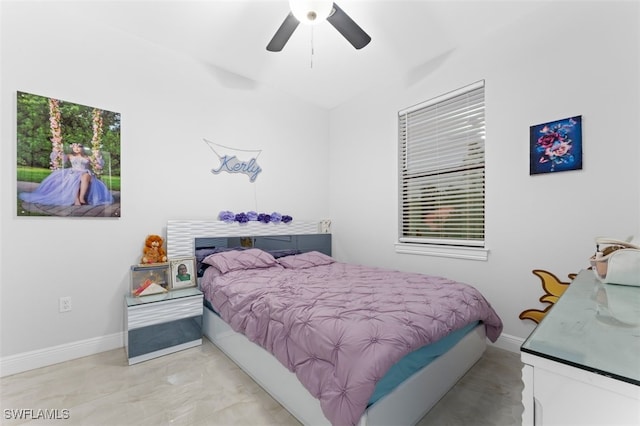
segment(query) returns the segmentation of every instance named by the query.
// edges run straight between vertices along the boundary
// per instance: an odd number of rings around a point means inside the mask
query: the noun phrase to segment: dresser
[[[625,286],[599,283],[592,270],[582,270],[521,347],[521,357],[523,364],[522,376],[524,384],[522,400],[524,406],[522,426],[535,425],[640,425],[640,287]]]

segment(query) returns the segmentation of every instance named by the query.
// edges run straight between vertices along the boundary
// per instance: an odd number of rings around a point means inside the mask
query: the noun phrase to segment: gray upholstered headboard
[[[331,237],[329,233],[320,233],[320,222],[296,221],[287,224],[281,223],[277,224],[269,223],[252,222],[241,224],[236,222],[230,223],[219,221],[191,220],[170,220],[167,224],[167,255],[170,259],[187,256],[194,256],[197,240],[213,240],[252,237],[252,245],[256,247],[277,249],[286,248],[297,248],[302,251],[315,250],[331,255]],[[199,244],[206,246],[206,242]]]

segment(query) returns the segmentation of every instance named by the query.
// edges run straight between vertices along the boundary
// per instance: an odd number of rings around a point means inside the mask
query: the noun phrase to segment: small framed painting
[[[551,122],[530,126],[530,175],[582,169],[582,116],[576,116]]]
[[[171,259],[170,261],[172,282],[171,289],[178,289],[197,286],[197,281],[196,264],[195,257],[181,257],[183,258]]]

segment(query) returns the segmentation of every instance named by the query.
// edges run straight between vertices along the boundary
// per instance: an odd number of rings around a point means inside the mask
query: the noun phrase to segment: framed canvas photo
[[[582,116],[576,116],[551,122],[530,126],[530,175],[582,169]]]
[[[195,257],[184,257],[182,258],[174,259],[170,260],[171,270],[171,280],[172,282],[171,289],[178,289],[182,288],[193,287],[197,285],[197,278]]]
[[[82,105],[64,100],[17,91],[17,123],[16,127],[17,145],[17,216],[44,216],[65,218],[88,217],[121,218],[120,135],[120,113],[93,106]]]

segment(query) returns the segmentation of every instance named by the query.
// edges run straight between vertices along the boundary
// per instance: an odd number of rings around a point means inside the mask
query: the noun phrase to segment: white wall
[[[538,302],[542,289],[531,269],[549,269],[561,278],[586,266],[596,235],[626,236],[640,233],[639,120],[639,8],[637,2],[613,2],[556,3],[490,37],[459,48],[440,60],[416,68],[405,80],[380,87],[330,113],[115,30],[99,22],[86,22],[74,6],[83,2],[3,2],[1,7],[0,150],[0,270],[0,354],[4,359],[116,335],[122,332],[122,295],[127,291],[129,266],[138,261],[145,236],[151,233],[163,234],[167,219],[216,217],[219,210],[277,210],[300,219],[333,218],[334,254],[341,260],[444,275],[473,283],[484,293],[503,318],[506,334],[523,339],[534,326],[517,318],[522,309],[546,307]],[[483,262],[394,254],[397,235],[397,111],[480,79],[486,79],[487,155],[487,239],[490,260]],[[15,95],[18,90],[122,112],[122,219],[25,218],[15,216]],[[574,115],[583,115],[585,155],[583,171],[531,177],[528,173],[528,126]],[[260,163],[264,171],[253,186],[244,175],[212,175],[209,171],[218,163],[202,137],[246,149],[261,148]],[[73,312],[58,314],[58,297],[72,296]]]
[[[122,346],[123,296],[128,290],[130,265],[138,263],[147,234],[164,234],[167,219],[216,219],[220,210],[280,212],[304,221],[328,217],[328,112],[152,44],[108,27],[100,22],[89,21],[76,9],[83,2],[3,2],[1,21],[2,54],[0,103],[1,171],[1,356],[6,358],[71,343],[114,336]],[[16,91],[23,91],[122,113],[122,217],[118,219],[90,219],[23,217],[16,216]],[[262,149],[258,161],[263,170],[253,185],[245,175],[213,174],[209,171],[220,163],[202,138],[243,149]],[[58,297],[72,296],[73,311],[58,314]]]
[[[342,260],[448,276],[476,285],[495,307],[505,323],[504,334],[520,341],[529,334],[535,323],[517,318],[524,309],[547,307],[537,300],[543,295],[540,281],[530,271],[544,268],[566,281],[567,275],[588,267],[588,259],[594,250],[593,237],[600,235],[624,237],[640,233],[639,102],[639,4],[635,2],[601,2],[554,2],[541,8],[539,12],[511,25],[499,33],[454,50],[441,59],[417,68],[404,82],[395,82],[371,92],[331,112],[331,213],[334,237],[334,254]],[[483,262],[394,253],[394,243],[397,239],[397,111],[484,78],[486,84],[486,237],[490,260]],[[577,115],[583,115],[584,170],[545,175],[529,176],[529,126]]]

